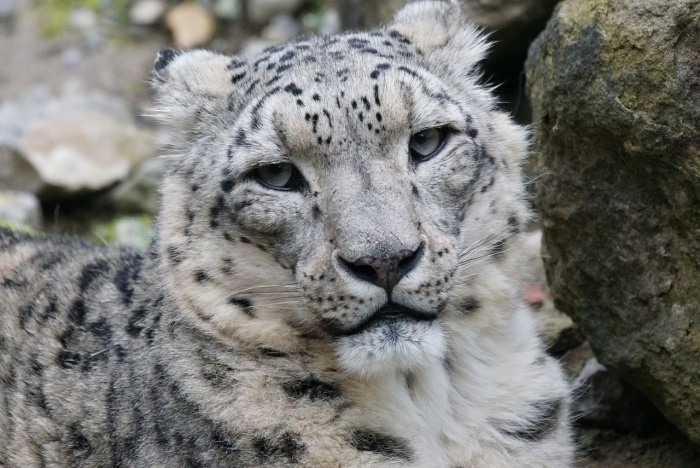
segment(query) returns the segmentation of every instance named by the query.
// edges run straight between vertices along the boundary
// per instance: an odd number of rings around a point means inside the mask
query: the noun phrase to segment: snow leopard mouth
[[[377,326],[399,322],[430,322],[436,319],[436,315],[420,312],[395,303],[387,303],[364,321],[350,329],[339,331],[335,334],[338,336],[346,336],[357,335]]]

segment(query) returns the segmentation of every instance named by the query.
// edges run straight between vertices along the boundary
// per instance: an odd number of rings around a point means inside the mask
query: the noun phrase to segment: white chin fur
[[[413,372],[425,367],[439,363],[446,351],[446,345],[443,331],[437,322],[421,322],[404,321],[398,322],[379,324],[361,333],[339,339],[337,346],[338,359],[342,368],[347,372],[357,374],[364,378],[374,377],[381,374],[400,371],[407,372]]]

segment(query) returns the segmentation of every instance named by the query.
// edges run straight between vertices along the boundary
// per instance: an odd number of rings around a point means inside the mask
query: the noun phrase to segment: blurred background
[[[82,236],[97,244],[127,246],[144,251],[149,245],[154,214],[158,205],[158,187],[168,161],[158,149],[168,137],[149,116],[152,96],[148,81],[155,54],[161,47],[204,48],[227,54],[252,54],[301,34],[330,34],[349,29],[365,29],[389,23],[395,11],[407,0],[205,0],[190,2],[167,0],[0,0],[0,226],[32,232],[59,232]],[[550,353],[561,359],[578,390],[575,403],[579,443],[582,448],[581,467],[681,467],[700,466],[697,450],[667,422],[640,392],[598,362],[581,330],[569,317],[555,309],[547,287],[541,257],[541,235],[539,223],[532,223],[529,243],[532,274],[522,294],[536,311]],[[483,64],[485,81],[496,85],[502,107],[523,124],[532,124],[532,111],[525,93],[524,64],[530,47],[553,13],[558,0],[463,0],[464,15],[484,28],[494,42],[492,53]],[[532,155],[525,168],[531,180],[539,177]]]

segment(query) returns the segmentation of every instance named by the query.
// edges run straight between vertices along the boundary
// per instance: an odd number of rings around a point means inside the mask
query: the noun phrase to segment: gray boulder
[[[45,200],[68,197],[103,189],[125,178],[134,166],[155,153],[152,132],[137,124],[127,104],[120,99],[106,94],[94,93],[57,97],[38,92],[28,94],[17,99],[4,102],[0,108],[0,189],[29,190]]]
[[[587,336],[601,364],[616,371],[648,396],[662,413],[698,444],[700,440],[700,127],[700,3],[696,0],[569,0],[562,3],[546,29],[531,48],[526,69],[536,126],[535,145],[540,173],[545,174],[537,185],[537,200],[544,227],[545,267],[557,308],[573,317]]]

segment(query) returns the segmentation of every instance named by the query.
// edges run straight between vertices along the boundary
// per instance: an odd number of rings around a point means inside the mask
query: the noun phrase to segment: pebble
[[[295,19],[288,13],[282,13],[273,17],[268,25],[261,31],[261,37],[265,40],[276,43],[280,43],[291,39],[298,35],[300,30],[299,26]]]
[[[339,13],[337,9],[330,7],[326,8],[321,17],[320,22],[318,29],[318,34],[335,34],[341,31],[341,18]]]
[[[259,25],[265,24],[269,21],[276,15],[282,13],[288,13],[292,14],[301,7],[305,0],[253,0],[248,3],[248,20],[253,23]]]
[[[19,223],[33,229],[40,229],[42,216],[41,206],[37,197],[33,193],[18,191],[0,191],[0,225],[4,221],[14,223]]]
[[[136,216],[134,217],[125,217],[118,220],[114,223],[114,236],[111,242],[117,246],[130,247],[144,252],[149,246],[153,235],[153,231],[151,219],[146,216]]]
[[[16,0],[0,0],[0,20],[8,20],[12,19],[15,15],[17,11],[17,4]]]
[[[184,49],[205,45],[211,41],[216,29],[215,21],[209,11],[199,4],[188,2],[179,4],[170,10],[167,14],[165,20],[166,25],[172,33],[175,46]]]
[[[166,10],[166,3],[162,0],[139,0],[129,9],[129,19],[131,24],[142,26],[152,26],[161,20]]]
[[[213,10],[216,17],[223,20],[232,20],[236,19],[240,16],[242,9],[240,0],[216,0],[214,4]]]
[[[68,68],[73,67],[77,65],[81,62],[83,58],[83,54],[78,47],[71,47],[62,52],[61,56],[61,60],[64,66]]]
[[[94,29],[98,23],[98,18],[95,11],[85,8],[77,8],[70,13],[69,18],[69,25],[73,28],[78,30],[87,31]]]

